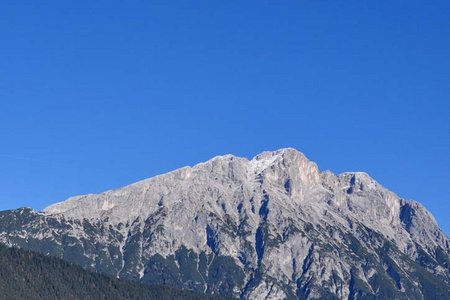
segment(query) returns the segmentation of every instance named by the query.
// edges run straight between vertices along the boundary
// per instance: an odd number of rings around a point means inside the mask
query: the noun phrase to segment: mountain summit
[[[379,184],[366,173],[345,173],[336,175],[328,171],[321,172],[316,165],[295,149],[288,148],[275,151],[262,153],[249,160],[231,155],[219,156],[193,167],[186,167],[121,188],[94,195],[77,196],[51,206],[40,212],[22,209],[0,213],[0,241],[10,246],[17,246],[66,259],[85,268],[148,284],[162,284],[206,293],[250,299],[355,299],[362,298],[421,299],[448,297],[450,290],[450,240],[439,228],[430,213],[417,202],[402,199]]]

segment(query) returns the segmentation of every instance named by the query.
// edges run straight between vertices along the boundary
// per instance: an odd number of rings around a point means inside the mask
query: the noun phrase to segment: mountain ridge
[[[275,151],[266,151],[250,159],[229,155],[219,156],[191,167],[186,167],[123,187],[101,193],[74,197],[46,208],[43,212],[26,211],[25,215],[33,221],[25,222],[19,211],[0,214],[0,242],[11,245],[17,245],[68,259],[87,268],[91,268],[123,278],[149,283],[158,283],[204,292],[251,299],[307,298],[311,299],[324,297],[353,298],[357,295],[376,297],[389,295],[395,298],[423,299],[423,278],[432,277],[448,290],[450,279],[449,239],[439,228],[431,214],[418,202],[403,199],[385,188],[364,172],[347,172],[336,175],[329,171],[322,171],[303,154],[291,147]],[[4,218],[11,218],[17,221],[17,228],[6,228]],[[417,277],[422,270],[425,277]],[[434,285],[428,279],[426,286]]]

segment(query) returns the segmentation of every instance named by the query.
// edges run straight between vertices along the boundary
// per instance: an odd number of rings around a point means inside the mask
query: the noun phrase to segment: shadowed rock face
[[[204,292],[251,299],[331,299],[336,298],[347,299],[372,298],[409,299],[446,298],[450,287],[450,250],[448,237],[440,230],[430,213],[418,203],[404,200],[382,187],[365,173],[347,173],[336,175],[328,171],[321,173],[316,165],[295,149],[282,149],[274,152],[265,152],[250,160],[229,155],[214,158],[210,161],[145,180],[123,188],[96,195],[78,196],[52,206],[39,213],[26,208],[0,213],[0,239],[3,243],[54,255],[88,268],[125,278],[152,284],[162,284]]]

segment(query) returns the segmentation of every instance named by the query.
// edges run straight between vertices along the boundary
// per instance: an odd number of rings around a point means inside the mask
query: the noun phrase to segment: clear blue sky
[[[303,152],[323,169],[330,169],[337,173],[345,171],[366,171],[382,184],[406,198],[416,199],[430,209],[446,232],[450,231],[450,0],[420,1],[334,1],[177,1],[33,1],[1,0],[0,9],[0,209],[28,206],[38,209],[76,194],[99,192],[227,153],[250,157],[262,151],[291,146]]]

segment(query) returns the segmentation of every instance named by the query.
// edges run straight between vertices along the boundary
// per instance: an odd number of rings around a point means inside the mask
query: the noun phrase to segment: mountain
[[[183,299],[190,300],[199,299],[212,300],[220,298],[203,296],[184,291],[176,290],[165,287],[150,287],[122,280],[115,279],[95,273],[90,272],[59,259],[46,256],[28,251],[0,246],[0,299],[29,300],[27,299],[46,300],[73,299],[98,300],[102,299],[119,300],[136,300],[140,299],[144,300],[156,299],[160,300]]]
[[[316,165],[295,149],[288,148],[272,152],[263,152],[250,160],[230,155],[220,156],[192,167],[187,167],[121,188],[94,195],[77,196],[51,206],[40,212],[25,208],[0,213],[0,242],[58,257],[88,269],[147,284],[159,284],[200,292],[251,299],[450,299],[450,240],[440,229],[431,214],[417,202],[405,200],[381,186],[366,173],[345,173],[336,175],[329,171],[320,171]]]

